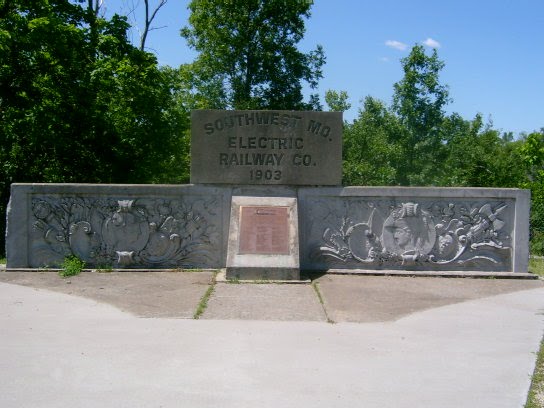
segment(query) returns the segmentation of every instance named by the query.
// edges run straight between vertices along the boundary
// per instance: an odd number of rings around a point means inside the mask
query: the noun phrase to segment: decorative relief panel
[[[164,198],[94,198],[42,196],[31,199],[32,230],[30,248],[32,266],[57,265],[67,256],[75,255],[91,266],[100,267],[143,268],[203,267],[221,264],[221,204],[217,198],[190,196],[182,199]]]
[[[393,200],[348,198],[342,199],[334,198],[326,199],[320,198],[305,209],[305,222],[308,240],[307,253],[312,268],[407,269],[448,269],[507,270],[511,267],[512,257],[513,202],[509,200],[488,202],[433,201],[429,199],[410,199],[397,202]]]

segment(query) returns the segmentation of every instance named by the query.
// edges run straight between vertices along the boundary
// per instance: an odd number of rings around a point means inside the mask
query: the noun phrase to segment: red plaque
[[[240,206],[240,213],[239,254],[271,254],[286,255],[290,253],[289,248],[289,227],[288,220],[289,208],[278,206]]]

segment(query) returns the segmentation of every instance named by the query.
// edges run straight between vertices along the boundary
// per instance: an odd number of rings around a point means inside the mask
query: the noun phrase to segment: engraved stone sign
[[[298,280],[300,276],[297,201],[295,197],[267,197],[233,196],[232,200],[226,269],[226,278],[248,279]]]
[[[341,185],[342,167],[342,116],[341,112],[254,111],[194,110],[191,116],[192,135],[191,140],[191,183],[261,184],[284,185]]]
[[[288,207],[260,206],[241,206],[240,223],[239,254],[289,254]]]

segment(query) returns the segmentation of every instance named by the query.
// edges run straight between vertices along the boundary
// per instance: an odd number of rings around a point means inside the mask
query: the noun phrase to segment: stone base
[[[226,271],[227,279],[258,280],[300,280],[299,263],[299,246],[297,200],[293,197],[275,197],[233,196],[232,198]]]
[[[273,268],[251,267],[226,267],[226,280],[249,280],[253,281],[257,280],[276,281],[281,281],[300,280],[300,270],[297,268]]]

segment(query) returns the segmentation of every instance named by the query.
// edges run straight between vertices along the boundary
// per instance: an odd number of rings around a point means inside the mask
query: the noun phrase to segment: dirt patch
[[[76,296],[81,296],[112,305],[126,312],[142,317],[192,318],[201,298],[213,280],[213,272],[111,272],[107,273],[91,272],[85,272],[69,278],[61,278],[56,272],[9,272],[1,271],[0,276],[0,282],[10,283],[42,289],[50,290]]]
[[[409,277],[373,276],[325,275],[317,280],[328,313],[331,319],[337,322],[347,321],[352,322],[370,322],[395,320],[415,312],[470,300],[524,290],[534,289],[544,286],[544,282],[540,280],[490,279]]]

